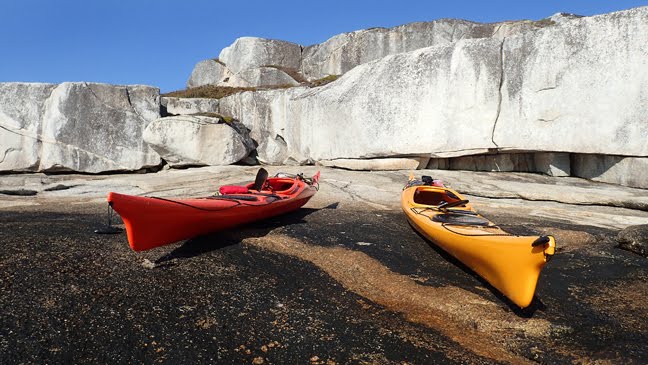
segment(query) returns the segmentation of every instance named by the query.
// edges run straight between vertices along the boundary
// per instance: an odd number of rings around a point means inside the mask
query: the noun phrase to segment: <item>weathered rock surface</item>
[[[52,84],[34,83],[0,83],[0,171],[37,171],[40,158],[42,119],[45,109],[45,103],[56,86]]]
[[[243,37],[237,39],[233,44],[223,49],[219,56],[219,60],[223,62],[230,71],[235,74],[245,70],[266,66],[278,66],[293,69],[299,69],[301,56],[301,46],[297,44],[285,41],[265,39],[254,37]]]
[[[146,86],[117,86],[102,84],[80,83],[63,83],[55,88],[46,103],[41,136],[42,144],[39,171],[74,171],[94,173],[108,171],[134,170],[159,165],[160,157],[146,145],[141,137],[144,130],[149,122],[159,117],[159,89]]]
[[[187,88],[192,88],[207,85],[216,85],[227,80],[232,74],[230,70],[219,60],[208,59],[198,62],[194,68],[190,77],[187,83]]]
[[[642,36],[648,33],[648,6],[584,19],[562,13],[538,22],[527,21],[481,24],[455,20],[414,23],[390,29],[372,29],[340,35],[302,52],[302,47],[294,43],[249,37],[241,38],[221,52],[220,61],[209,60],[196,69],[196,81],[201,73],[219,74],[215,83],[296,84],[293,70],[322,67],[331,67],[331,73],[346,72],[340,79],[319,88],[300,87],[240,93],[217,102],[195,101],[190,105],[164,99],[163,104],[171,115],[216,112],[241,119],[256,142],[259,161],[268,164],[308,164],[320,161],[337,161],[414,156],[431,156],[430,167],[506,171],[534,171],[557,176],[573,175],[645,188],[648,175],[644,159],[648,157],[646,92],[648,85],[647,53]],[[36,90],[28,108],[0,107],[2,148],[1,170],[75,170],[89,172],[136,169],[156,164],[154,155],[141,140],[141,132],[147,123],[159,117],[154,95],[135,88],[68,83],[57,86],[31,86]],[[4,84],[4,105],[21,91],[14,85]],[[17,116],[35,114],[47,115],[36,122]],[[131,134],[129,144],[122,144],[125,132]]]
[[[202,113],[215,113],[218,111],[219,99],[207,98],[188,98],[166,97],[161,97],[161,102],[162,108],[166,110],[166,115],[184,115]]]
[[[646,105],[648,85],[648,50],[645,46],[648,32],[648,6],[604,15],[574,19],[530,33],[525,33],[505,39],[502,51],[503,59],[503,77],[501,91],[501,106],[492,138],[500,149],[514,149],[636,156],[647,156],[648,112]]]
[[[174,116],[159,119],[149,124],[143,135],[144,140],[172,167],[215,165],[227,165],[237,162],[246,157],[250,153],[253,143],[247,135],[241,133],[234,127],[218,118],[203,116]]]
[[[149,122],[159,117],[160,108],[159,89],[140,85],[126,86],[86,83],[63,83],[59,85],[9,83],[0,85],[0,117],[0,135],[4,156],[0,165],[0,170],[37,171],[74,171],[94,173],[108,171],[129,171],[159,165],[160,157],[145,144],[141,138],[143,130]]]
[[[433,46],[451,44],[463,39],[478,38],[503,38],[570,20],[579,17],[569,14],[558,13],[550,18],[539,21],[511,21],[485,24],[456,19],[441,19],[428,22],[415,22],[391,28],[374,28],[339,34],[321,43],[302,48],[298,68],[305,78],[311,80],[318,79],[331,75],[341,75],[359,65],[391,55]],[[232,69],[240,70],[244,68],[238,60],[246,57],[255,52],[260,52],[269,47],[266,43],[271,43],[271,48],[276,48],[275,41],[262,39],[245,37],[244,44],[240,44],[238,39],[220,58],[226,57],[228,66],[232,63],[236,64]],[[205,77],[203,84],[217,84],[224,79],[220,70],[214,70],[212,77]],[[209,72],[208,67],[214,67],[207,62],[196,64],[194,71],[195,75],[205,75]],[[196,79],[193,73],[187,87],[200,86],[191,80]],[[254,68],[265,65],[258,62],[248,67]],[[260,45],[261,50],[251,49]],[[290,52],[295,57],[297,52]],[[261,84],[250,86],[262,86]]]
[[[617,239],[620,248],[633,252],[645,257],[648,257],[648,223],[643,225],[637,225],[628,227],[619,232]]]
[[[290,120],[292,116],[287,108],[292,107],[289,100],[293,95],[297,95],[308,89],[303,87],[281,90],[271,90],[259,92],[245,92],[221,99],[219,109],[222,114],[236,116],[250,131],[250,136],[259,143],[256,149],[259,161],[265,164],[304,164],[314,162],[309,157],[294,148],[290,150],[286,139],[288,135],[300,134],[303,128],[309,128],[301,124],[301,120]]]
[[[242,93],[222,99],[220,107],[222,113],[236,116],[250,129],[259,136],[258,158],[266,163],[281,164],[291,161],[330,160],[342,158],[363,158],[434,154],[443,157],[484,152],[495,147],[491,137],[493,125],[498,113],[501,41],[492,39],[478,40],[463,40],[454,45],[432,47],[391,56],[356,67],[334,82],[315,89],[299,88],[252,93]]]
[[[276,86],[295,86],[299,84],[298,82],[285,72],[275,67],[260,67],[256,68],[244,70],[230,77],[228,81],[224,81],[219,85],[234,87],[253,87]]]

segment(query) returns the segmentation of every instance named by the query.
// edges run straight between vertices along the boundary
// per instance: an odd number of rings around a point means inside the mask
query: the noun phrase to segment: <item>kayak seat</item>
[[[434,215],[431,219],[436,222],[449,224],[456,225],[479,226],[487,226],[491,223],[489,221],[483,218],[471,215],[464,214],[450,213],[440,214]]]

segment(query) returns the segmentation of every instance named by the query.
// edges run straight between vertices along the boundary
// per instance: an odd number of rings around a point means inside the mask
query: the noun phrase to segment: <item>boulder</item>
[[[402,157],[400,158],[387,158],[365,159],[346,159],[324,160],[318,161],[318,164],[326,167],[332,167],[341,168],[349,170],[374,171],[401,170],[414,170],[427,166],[430,157],[414,157],[410,158]]]
[[[253,87],[276,86],[295,86],[299,84],[297,81],[281,69],[274,67],[257,67],[259,68],[248,69],[240,72],[230,77],[228,81],[221,83],[222,86],[239,87]]]
[[[34,171],[38,169],[41,148],[40,135],[43,121],[42,117],[45,110],[45,103],[56,86],[52,84],[36,83],[0,83],[0,171]]]
[[[183,115],[203,113],[216,113],[218,110],[219,100],[211,98],[188,98],[166,97],[161,97],[161,103],[162,109],[166,111],[165,115]]]
[[[217,85],[228,80],[228,78],[232,76],[231,72],[220,60],[209,59],[198,62],[194,68],[190,77],[187,83],[187,88],[193,88],[206,85]]]
[[[249,69],[265,66],[277,66],[292,69],[299,69],[300,65],[302,48],[300,45],[286,41],[274,40],[252,37],[243,37],[237,39],[233,44],[223,49],[218,57],[227,67],[231,72],[236,73]]]
[[[620,231],[616,238],[620,248],[627,250],[645,257],[648,257],[648,223],[643,225],[638,225],[630,226]]]
[[[648,156],[648,144],[645,137],[648,133],[648,110],[646,106],[648,83],[648,71],[645,45],[648,41],[648,6],[599,16],[578,18],[557,22],[555,25],[505,39],[502,51],[504,68],[501,92],[502,100],[493,138],[499,149],[547,151],[634,156]]]
[[[144,133],[144,140],[172,167],[218,165],[227,165],[238,162],[248,156],[254,144],[245,133],[240,133],[241,125],[231,125],[225,122],[221,118],[205,116],[173,116],[158,119],[148,125]]]
[[[648,189],[648,157],[631,157],[607,155],[575,154],[573,158],[572,175],[585,178],[592,180],[640,188]]]

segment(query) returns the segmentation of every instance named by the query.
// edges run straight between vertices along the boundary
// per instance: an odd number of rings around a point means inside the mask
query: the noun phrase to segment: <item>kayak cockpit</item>
[[[413,202],[416,204],[430,206],[438,206],[444,203],[453,203],[461,201],[462,199],[451,191],[447,189],[438,187],[426,186],[421,186],[416,189],[413,195]]]
[[[298,181],[293,179],[277,178],[270,178],[267,183],[271,190],[277,193],[287,193],[294,188],[292,187],[298,186]]]

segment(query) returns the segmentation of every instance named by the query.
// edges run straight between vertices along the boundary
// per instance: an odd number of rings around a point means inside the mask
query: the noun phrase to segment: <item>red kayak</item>
[[[294,176],[282,174],[267,179],[267,171],[260,169],[256,181],[245,186],[224,186],[219,189],[221,194],[207,197],[184,199],[174,199],[134,196],[110,192],[107,198],[108,203],[121,217],[124,222],[130,247],[135,251],[146,250],[183,240],[282,214],[298,209],[308,202],[318,189],[319,172],[310,179],[299,175]]]

